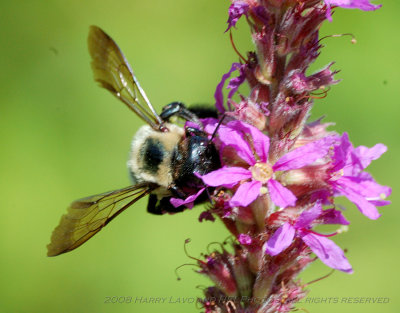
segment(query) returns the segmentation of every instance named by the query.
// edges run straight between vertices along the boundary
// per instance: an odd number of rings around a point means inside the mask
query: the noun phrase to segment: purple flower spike
[[[240,1],[234,1],[229,8],[229,17],[227,22],[228,24],[227,30],[226,28],[225,32],[226,32],[232,27],[234,27],[239,19],[242,15],[247,15],[248,9],[249,11],[249,6],[246,2]]]
[[[368,11],[375,10],[379,9],[382,5],[377,5],[371,4],[369,0],[324,0],[327,6],[327,13],[326,15],[328,20],[332,22],[331,11],[331,6],[336,6],[344,8],[353,9],[359,9],[364,11]]]
[[[390,204],[385,198],[392,192],[389,187],[378,184],[366,170],[372,161],[378,159],[388,149],[382,143],[371,147],[354,147],[346,133],[341,135],[330,129],[335,123],[308,122],[314,103],[327,96],[331,87],[341,81],[335,78],[338,72],[331,62],[315,72],[310,72],[310,67],[318,58],[324,45],[320,32],[322,25],[332,18],[332,11],[341,8],[369,11],[381,8],[370,0],[230,0],[227,32],[233,29],[240,18],[249,24],[254,50],[246,52],[231,41],[233,49],[240,58],[240,63],[234,63],[218,84],[214,95],[220,119],[201,120],[198,130],[206,132],[219,154],[221,166],[208,174],[197,175],[207,189],[211,204],[201,216],[203,220],[217,215],[232,236],[231,249],[225,250],[226,241],[217,249],[209,249],[204,261],[197,260],[202,272],[214,282],[213,286],[205,289],[201,303],[205,313],[232,311],[249,312],[274,312],[287,313],[295,310],[294,305],[306,296],[305,285],[298,278],[299,273],[318,258],[330,268],[352,274],[352,268],[343,251],[331,238],[346,231],[350,222],[346,219],[336,197],[347,197],[367,218],[376,219],[380,216],[379,207]],[[232,300],[244,295],[266,300],[261,303],[256,301],[236,302]],[[316,231],[323,225],[336,225],[336,231],[326,234]],[[216,302],[208,299],[228,299]]]

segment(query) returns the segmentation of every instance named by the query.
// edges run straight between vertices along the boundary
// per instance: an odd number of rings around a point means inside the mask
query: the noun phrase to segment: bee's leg
[[[185,192],[175,185],[172,185],[168,186],[168,189],[172,192],[173,196],[181,199],[185,199],[187,196]]]
[[[178,213],[184,211],[186,208],[187,207],[183,205],[178,207],[173,206],[170,202],[170,197],[169,197],[161,199],[159,204],[159,208],[164,212],[162,213],[170,213],[168,214]]]
[[[199,118],[201,119],[204,118],[213,118],[218,119],[219,117],[219,115],[217,109],[214,107],[206,105],[192,105],[187,109],[189,110],[193,113]]]
[[[212,202],[212,200],[210,192],[210,188],[206,188],[205,190],[207,195],[208,200],[211,204]],[[212,188],[213,192],[215,188]]]
[[[165,197],[159,200],[156,195],[151,194],[149,198],[149,200],[147,208],[148,213],[154,214],[157,215],[162,215],[166,213],[176,213],[184,211],[187,208],[183,205],[176,208],[170,203],[170,198],[172,197]]]
[[[158,215],[162,215],[166,213],[176,213],[184,211],[187,208],[184,206],[180,206],[176,208],[170,203],[170,197],[166,197],[159,200],[158,199],[156,195],[151,194],[149,198],[148,206],[147,207],[147,211],[152,214]]]
[[[163,120],[167,121],[173,116],[177,116],[185,120],[193,122],[199,125],[201,125],[201,123],[199,119],[195,113],[186,108],[184,104],[180,102],[172,102],[163,108],[162,112],[161,112],[160,116]]]
[[[153,194],[150,194],[148,203],[147,208],[147,212],[153,214],[157,215],[161,215],[163,214],[162,210],[158,204],[157,205],[158,200],[157,196]]]

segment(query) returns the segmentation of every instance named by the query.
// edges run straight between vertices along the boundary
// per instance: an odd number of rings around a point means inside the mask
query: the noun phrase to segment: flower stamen
[[[257,163],[253,166],[249,168],[252,174],[253,179],[261,182],[264,183],[268,182],[272,177],[273,175],[273,170],[271,166],[267,163]]]
[[[243,57],[241,53],[240,53],[236,47],[236,46],[233,39],[232,31],[230,29],[230,41],[233,48],[236,53],[243,62],[248,63],[248,60]]]

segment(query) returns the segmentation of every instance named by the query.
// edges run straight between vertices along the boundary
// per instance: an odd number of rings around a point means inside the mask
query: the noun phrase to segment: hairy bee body
[[[208,192],[198,175],[203,175],[221,167],[218,153],[212,141],[202,129],[202,124],[200,118],[217,117],[216,110],[204,107],[198,107],[194,109],[187,109],[181,102],[174,102],[166,106],[159,116],[155,111],[118,46],[106,33],[96,26],[91,26],[88,39],[89,51],[92,58],[92,68],[95,80],[104,88],[110,92],[147,123],[138,130],[133,139],[129,156],[128,167],[133,184],[128,187],[92,196],[74,201],[69,207],[67,213],[63,215],[58,226],[54,229],[48,249],[48,256],[55,256],[73,250],[83,244],[123,211],[145,196],[149,195],[147,211],[153,214],[176,213],[184,210],[187,203],[198,204],[208,199]],[[172,117],[177,117],[200,126],[197,128],[187,127],[183,128],[168,121]],[[172,203],[172,198],[178,198],[178,202]],[[197,197],[191,202],[187,199],[193,199],[192,194]]]
[[[183,128],[169,123],[165,125],[169,130],[168,132],[163,132],[157,131],[146,125],[142,126],[137,132],[132,140],[131,149],[128,162],[128,168],[133,184],[148,182],[156,183],[162,187],[167,188],[171,184],[173,180],[171,168],[172,158],[178,144],[182,139],[184,132]]]
[[[183,211],[185,207],[183,206],[176,208],[169,201],[171,197],[183,198],[196,192],[201,188],[202,184],[200,180],[196,175],[203,175],[220,167],[220,163],[219,156],[214,145],[202,131],[192,129],[185,133],[184,129],[174,124],[166,123],[165,126],[170,131],[166,132],[159,132],[146,125],[140,128],[133,140],[128,167],[130,175],[134,184],[145,183],[154,183],[158,185],[158,188],[152,191],[147,209],[151,213],[155,214],[172,213]],[[196,203],[204,201],[204,196],[198,199]]]

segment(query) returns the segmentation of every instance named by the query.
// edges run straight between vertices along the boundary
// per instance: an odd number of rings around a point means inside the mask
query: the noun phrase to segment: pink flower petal
[[[320,236],[310,233],[309,233],[301,237],[303,240],[320,259],[324,263],[328,266],[335,269],[348,273],[352,273],[353,271],[351,266],[344,254],[341,248],[337,246],[334,242],[324,237]]]
[[[295,233],[295,228],[289,223],[284,223],[269,239],[264,245],[265,253],[269,254],[269,255],[273,256],[277,255],[290,246],[293,240]]]
[[[360,146],[355,149],[354,148],[353,154],[356,159],[356,160],[360,167],[360,170],[362,170],[369,166],[369,165],[373,160],[377,160],[381,155],[387,151],[387,147],[385,145],[381,144],[376,144],[374,147],[370,148],[364,146]]]
[[[283,156],[275,163],[273,167],[274,171],[282,171],[301,168],[314,162],[317,160],[326,156],[333,144],[337,138],[337,136],[329,136],[316,141],[315,141],[291,151]]]
[[[236,130],[239,130],[245,133],[249,134],[255,150],[260,159],[261,162],[266,162],[268,159],[268,155],[269,151],[270,141],[269,137],[264,134],[257,128],[248,124],[242,122],[238,120],[234,120],[226,124]]]
[[[327,6],[326,18],[330,21],[332,21],[331,12],[331,5],[334,6],[338,6],[343,8],[356,9],[360,9],[366,11],[374,10],[378,9],[383,5],[374,5],[369,2],[369,0],[324,0]]]
[[[231,199],[229,203],[231,207],[238,206],[243,206],[243,207],[247,206],[253,202],[259,195],[260,193],[260,189],[262,185],[261,182],[257,181],[251,181],[253,182],[248,182],[241,184],[234,195]]]
[[[186,121],[184,127],[185,129],[189,127],[197,129],[201,129],[201,125],[196,123],[192,121]]]
[[[310,224],[322,214],[322,207],[320,202],[318,202],[312,207],[302,212],[297,221],[295,225],[296,228],[306,228],[310,226]]]
[[[368,148],[364,146],[360,146],[355,149],[352,146],[350,142],[349,143],[348,155],[341,155],[336,152],[339,147],[335,147],[335,156],[334,154],[335,165],[332,171],[337,171],[343,168],[344,176],[355,176],[365,178],[371,175],[365,172],[362,172],[372,161],[378,159],[383,153],[387,151],[387,147],[382,144],[378,144],[371,148]],[[341,146],[344,144],[342,142]]]
[[[377,206],[385,206],[391,204],[391,201],[385,200],[370,200],[369,202],[374,205]]]
[[[218,124],[219,120],[214,118],[203,118],[205,119],[200,119],[203,125],[204,129],[204,130],[207,134],[211,136],[214,132],[216,127]]]
[[[242,180],[251,178],[253,176],[249,170],[239,167],[222,167],[222,168],[204,175],[200,177],[206,185],[215,187],[220,186],[230,185],[238,182]]]
[[[353,189],[354,186],[352,184],[348,184],[347,181],[340,179],[333,184],[334,188],[338,190],[342,195],[346,196],[349,200],[355,204],[362,214],[373,220],[377,219],[381,216],[378,211],[376,207],[371,203],[366,200],[365,197],[361,196],[358,192]]]
[[[294,206],[296,202],[297,199],[295,195],[288,189],[281,185],[278,181],[271,179],[267,182],[267,184],[268,188],[272,202],[276,205],[282,208],[284,208],[288,206]]]
[[[245,68],[248,66],[245,64],[243,65],[242,65],[238,68],[239,72],[239,74],[238,76],[231,79],[228,84],[227,89],[231,89],[229,93],[228,94],[228,100],[230,100],[234,95],[237,91],[240,86],[245,80],[246,77],[245,72]]]
[[[343,8],[356,9],[360,9],[365,11],[369,11],[378,9],[383,5],[377,5],[371,4],[369,0],[324,0],[325,3],[329,5],[342,7]]]
[[[222,76],[220,83],[217,86],[216,90],[214,94],[214,97],[216,101],[215,105],[217,109],[220,113],[225,113],[226,110],[224,106],[224,98],[222,90],[226,81],[231,75],[231,73],[239,68],[241,64],[239,63],[233,63],[230,70]]]
[[[353,148],[353,147],[350,141],[347,133],[343,133],[343,135],[339,138],[339,142],[334,147],[334,157],[333,155],[334,165],[332,171],[334,172],[344,168],[348,161],[349,157],[350,154]]]
[[[372,179],[364,180],[353,177],[342,177],[340,181],[342,184],[345,179],[348,186],[350,183],[353,187],[353,189],[357,188],[357,190],[361,195],[365,197],[369,200],[382,200],[382,197],[388,197],[391,193],[391,188],[387,186],[383,186],[377,183]]]
[[[334,209],[329,209],[324,211],[323,211],[322,215],[320,218],[323,224],[333,224],[348,225],[351,223],[343,216],[342,212]]]
[[[229,17],[227,22],[228,26],[225,32],[227,32],[230,28],[235,26],[239,18],[243,15],[247,15],[247,13],[249,9],[249,4],[244,1],[234,1],[229,8],[228,13],[229,11]]]
[[[237,155],[250,165],[254,165],[256,161],[254,157],[253,153],[247,141],[245,140],[243,135],[233,128],[225,126],[221,126],[218,131],[219,137],[221,141],[224,146],[231,146],[235,148]]]
[[[189,196],[185,199],[174,198],[170,198],[170,203],[176,208],[183,205],[191,209],[193,206],[195,201],[205,189],[206,188],[201,188],[197,193]]]

